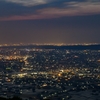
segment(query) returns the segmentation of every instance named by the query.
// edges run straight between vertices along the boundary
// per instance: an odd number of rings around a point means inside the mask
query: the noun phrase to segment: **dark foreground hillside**
[[[21,98],[17,97],[15,97],[8,99],[1,97],[0,96],[0,100],[23,100]]]

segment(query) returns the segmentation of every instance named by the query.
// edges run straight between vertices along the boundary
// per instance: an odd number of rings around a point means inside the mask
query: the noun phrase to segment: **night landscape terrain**
[[[81,100],[87,99],[92,100],[99,100],[100,93],[100,45],[98,44],[93,44],[89,45],[85,44],[87,45],[64,45],[60,46],[52,45],[32,45],[2,46],[0,48],[0,91],[0,96],[6,99],[12,98],[11,100],[13,100],[13,96],[14,97],[20,97],[17,99],[28,100],[76,100],[81,97]]]

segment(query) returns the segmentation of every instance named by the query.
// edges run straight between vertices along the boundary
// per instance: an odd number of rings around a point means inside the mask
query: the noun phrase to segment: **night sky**
[[[8,43],[67,43],[65,44],[74,43],[100,43],[100,0],[0,0],[0,44]]]

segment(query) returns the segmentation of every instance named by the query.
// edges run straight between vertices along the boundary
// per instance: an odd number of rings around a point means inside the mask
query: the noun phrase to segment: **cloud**
[[[48,7],[36,10],[35,12],[37,13],[33,14],[35,13],[31,14],[33,13],[29,14],[30,13],[21,15],[15,15],[8,17],[4,17],[2,18],[1,16],[0,21],[18,20],[31,20],[42,19],[57,18],[67,16],[76,16],[85,15],[100,14],[100,3],[99,1],[93,2],[93,0],[89,0],[86,2],[64,2],[64,6],[61,8],[54,6],[56,7]],[[17,0],[16,0],[14,1],[19,1]]]
[[[49,0],[4,0],[7,2],[15,3],[20,4],[24,6],[33,6],[38,5],[45,4],[49,2]]]

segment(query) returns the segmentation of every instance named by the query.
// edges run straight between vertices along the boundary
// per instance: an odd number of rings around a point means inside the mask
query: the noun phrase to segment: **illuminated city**
[[[79,97],[82,100],[89,98],[91,100],[99,100],[98,98],[100,95],[100,67],[100,50],[94,49],[93,50],[89,49],[84,49],[88,46],[84,47],[83,45],[81,46],[85,48],[83,49],[80,48],[76,45],[74,46],[70,45],[76,49],[68,49],[67,50],[68,46],[66,46],[66,49],[60,49],[63,47],[61,46],[58,47],[62,47],[59,49],[57,49],[58,45],[52,48],[49,44],[49,48],[48,50],[47,45],[29,46],[30,45],[23,47],[22,45],[20,46],[12,46],[14,47],[8,46],[4,46],[0,48],[0,97],[9,98],[13,98],[11,97],[17,96],[23,99],[34,100],[62,100],[77,100]],[[97,98],[98,99],[93,99],[93,98]]]

